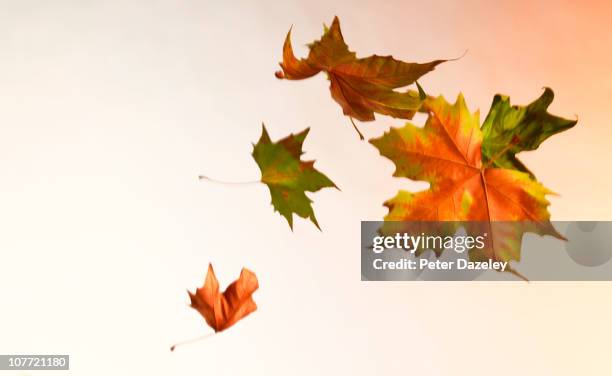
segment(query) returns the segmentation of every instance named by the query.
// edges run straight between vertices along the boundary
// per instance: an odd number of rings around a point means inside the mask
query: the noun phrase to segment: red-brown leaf
[[[209,264],[207,275],[203,287],[196,289],[195,294],[188,291],[191,302],[191,307],[197,310],[204,318],[209,326],[217,332],[222,331],[228,328],[257,309],[257,305],[252,298],[252,294],[258,289],[258,281],[256,275],[250,270],[243,268],[239,278],[228,286],[226,290],[221,294],[219,290],[219,284],[213,269],[212,264]]]

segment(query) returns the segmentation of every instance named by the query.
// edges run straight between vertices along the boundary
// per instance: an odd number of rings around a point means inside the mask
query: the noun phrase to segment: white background
[[[291,24],[297,55],[306,53],[305,44],[320,36],[323,24],[339,14],[346,41],[361,57],[377,52],[413,62],[454,57],[470,49],[462,60],[441,65],[421,82],[427,91],[453,100],[462,89],[472,112],[480,107],[483,119],[495,92],[511,95],[513,103],[524,104],[540,96],[542,86],[551,86],[557,95],[551,111],[570,118],[579,115],[580,125],[522,158],[544,184],[563,195],[551,199],[553,220],[610,219],[610,126],[612,97],[610,7],[604,3],[502,2],[493,6],[487,2],[267,1],[0,1],[0,354],[43,353],[71,354],[71,375],[298,375],[331,374],[515,375],[608,374],[612,369],[609,355],[612,308],[609,283],[362,283],[359,274],[359,220],[380,220],[387,210],[381,204],[400,189],[423,189],[425,185],[391,178],[394,166],[367,143],[360,141],[330,95],[323,75],[299,83],[275,80],[283,39]],[[312,126],[305,144],[306,155],[343,190],[324,190],[311,197],[323,231],[296,217],[294,233],[272,208],[265,185],[228,186],[197,182],[198,173],[226,180],[257,180],[260,173],[250,155],[252,142],[257,140],[264,120],[273,140]],[[208,262],[213,262],[222,287],[236,278],[244,265],[257,273],[261,288],[254,296],[260,309],[225,332],[171,353],[170,344],[212,331],[188,304],[187,290],[202,284]],[[360,125],[366,136],[377,136],[400,121],[382,117],[377,122]]]

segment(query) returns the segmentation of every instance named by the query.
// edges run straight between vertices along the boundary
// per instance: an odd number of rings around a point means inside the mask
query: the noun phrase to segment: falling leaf
[[[252,154],[261,171],[261,181],[268,186],[271,196],[273,206],[288,222],[290,227],[293,228],[293,213],[303,218],[309,218],[320,229],[311,205],[312,201],[306,196],[305,192],[315,192],[326,187],[338,188],[329,178],[314,168],[314,161],[303,161],[299,159],[303,153],[302,148],[303,143],[309,131],[309,127],[296,135],[291,134],[287,137],[276,142],[272,142],[264,125],[261,136],[254,149]]]
[[[208,270],[204,284],[202,288],[197,288],[195,294],[188,291],[191,302],[191,307],[197,310],[204,318],[209,326],[217,332],[223,331],[256,310],[257,306],[252,298],[252,294],[258,289],[258,281],[256,275],[250,270],[243,268],[239,278],[228,286],[226,290],[221,294],[219,290],[219,284],[213,269],[212,264],[209,264]]]
[[[322,71],[327,72],[332,97],[342,107],[344,115],[363,121],[374,121],[374,112],[381,114],[404,119],[411,119],[422,103],[420,91],[399,92],[394,90],[410,85],[445,60],[437,60],[422,64],[399,61],[390,56],[381,56],[375,55],[364,58],[357,58],[355,53],[350,51],[343,38],[340,28],[339,19],[335,17],[330,28],[326,27],[322,38],[309,45],[309,56],[304,59],[297,59],[293,52],[291,41],[291,29],[287,35],[283,49],[283,60],[280,64],[282,71],[276,72],[276,76],[281,79],[298,80],[311,77]]]
[[[481,150],[483,136],[479,126],[479,115],[470,113],[461,94],[452,106],[442,97],[427,99],[424,107],[430,113],[424,129],[407,123],[403,128],[393,128],[381,137],[369,141],[397,166],[393,176],[429,182],[431,186],[428,190],[416,193],[401,191],[396,196],[385,203],[389,210],[385,221],[482,221],[486,223],[508,221],[524,221],[530,225],[520,230],[561,237],[552,226],[547,208],[549,204],[545,196],[552,192],[536,181],[528,174],[520,171],[492,167],[493,161],[483,162]],[[508,238],[491,236],[491,244],[480,254],[474,252],[469,255],[473,259],[491,259],[495,261],[519,260],[522,232],[511,238],[519,242],[509,242]]]
[[[516,158],[516,153],[537,149],[543,141],[553,135],[571,128],[576,125],[577,121],[566,119],[549,114],[547,110],[554,98],[554,92],[549,88],[545,88],[544,92],[537,100],[526,106],[511,106],[509,97],[500,95],[495,96],[489,112],[482,126],[482,130],[484,138],[482,146],[483,161],[494,160],[494,165],[498,167],[511,168],[532,174],[523,163]]]

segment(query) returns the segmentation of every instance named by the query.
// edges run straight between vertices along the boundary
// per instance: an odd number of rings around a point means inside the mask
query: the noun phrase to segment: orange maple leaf
[[[279,64],[283,70],[276,72],[276,77],[280,79],[300,80],[313,76],[322,71],[326,72],[330,81],[331,96],[342,108],[345,115],[363,121],[371,121],[375,119],[374,112],[398,118],[411,119],[422,103],[422,96],[416,91],[399,92],[394,90],[414,83],[419,78],[446,60],[437,60],[425,63],[409,63],[397,60],[390,56],[373,55],[365,58],[357,58],[355,53],[350,51],[342,36],[339,20],[335,17],[329,29],[325,27],[325,32],[321,39],[309,45],[310,52],[306,59],[297,59],[294,55],[291,42],[291,29],[287,35],[283,49],[283,62]]]
[[[204,284],[202,288],[197,288],[195,294],[188,291],[191,302],[191,307],[195,309],[202,315],[209,326],[217,332],[223,331],[256,310],[257,306],[252,298],[252,294],[258,289],[258,281],[256,275],[250,270],[243,268],[239,278],[228,286],[226,290],[221,294],[219,290],[219,284],[213,269],[212,264],[209,264],[208,270]]]
[[[485,224],[491,233],[488,248],[470,253],[470,259],[491,259],[495,261],[520,260],[520,241],[524,232],[531,232],[563,238],[552,226],[547,208],[549,203],[545,196],[552,193],[528,174],[520,171],[493,167],[494,158],[483,164],[481,149],[483,137],[480,129],[478,112],[471,114],[468,110],[463,97],[461,94],[452,106],[442,97],[427,99],[422,109],[430,114],[423,129],[407,123],[403,128],[393,128],[381,137],[370,141],[381,153],[396,165],[394,176],[429,182],[430,189],[416,193],[401,191],[396,196],[385,203],[389,210],[384,221],[479,221]],[[491,226],[492,222],[522,223],[522,225]]]

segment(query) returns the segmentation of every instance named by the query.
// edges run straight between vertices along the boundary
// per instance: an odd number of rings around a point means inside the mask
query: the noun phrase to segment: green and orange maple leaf
[[[479,114],[469,112],[461,94],[455,104],[449,104],[443,97],[429,98],[424,102],[423,109],[429,114],[425,127],[419,128],[409,123],[402,128],[393,128],[381,137],[369,141],[396,165],[394,176],[429,182],[430,189],[416,193],[402,191],[385,203],[389,210],[384,221],[457,221],[485,223],[491,233],[488,246],[481,250],[474,250],[469,254],[472,260],[491,259],[495,261],[519,260],[522,235],[526,232],[548,235],[563,239],[549,221],[548,202],[546,195],[553,193],[534,179],[529,173],[513,169],[496,167],[496,158],[483,156],[484,145],[493,145],[483,135],[479,122]],[[527,122],[515,121],[511,132],[504,148],[496,151],[498,155],[504,155],[517,145],[535,145],[520,138],[521,130]],[[523,226],[490,226],[497,222],[523,223]],[[496,127],[485,123],[484,130]],[[537,129],[537,125],[531,123],[531,127]],[[393,227],[391,222],[387,230]]]
[[[323,188],[337,188],[335,184],[326,176],[314,168],[314,161],[302,161],[300,158],[303,153],[302,148],[303,143],[309,131],[309,127],[296,135],[292,134],[276,142],[272,142],[264,125],[260,139],[254,146],[252,155],[261,170],[261,181],[268,186],[270,192],[272,205],[288,222],[290,227],[293,228],[293,213],[304,218],[308,218],[320,229],[311,204],[312,200],[306,196],[306,192],[315,192]]]
[[[287,35],[283,49],[283,60],[280,64],[282,71],[276,72],[276,76],[282,79],[299,80],[311,77],[322,71],[326,72],[328,78],[332,97],[342,107],[344,115],[363,121],[375,120],[374,113],[410,120],[421,105],[423,99],[419,92],[411,90],[400,92],[393,90],[411,85],[422,76],[446,60],[437,60],[425,63],[409,63],[394,59],[392,56],[382,56],[374,55],[364,58],[358,58],[354,52],[350,51],[342,36],[339,20],[335,17],[330,28],[326,27],[321,39],[309,44],[309,53],[306,59],[297,59],[294,54],[291,42],[291,29]]]
[[[541,143],[551,136],[576,126],[577,120],[570,120],[549,114],[547,110],[554,98],[554,92],[549,88],[545,88],[544,92],[538,99],[526,106],[511,106],[509,97],[499,94],[495,96],[488,114],[482,126],[482,130],[484,139],[482,147],[483,160],[487,161],[492,160],[494,166],[514,169],[532,174],[528,169],[515,155],[520,152],[534,150],[538,148]]]

